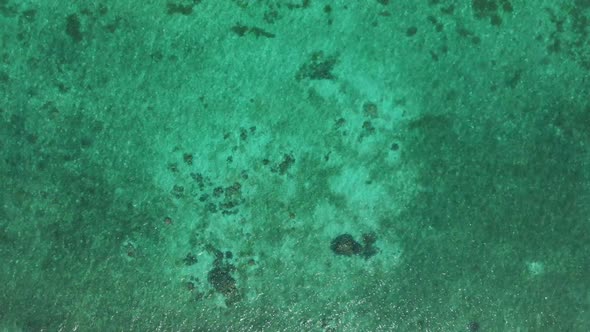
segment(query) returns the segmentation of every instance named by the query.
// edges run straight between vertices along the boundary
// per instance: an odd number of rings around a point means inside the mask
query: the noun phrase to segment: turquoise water
[[[171,0],[167,1],[0,1],[0,323],[0,331],[590,331],[590,2],[584,1],[473,0],[467,1]]]

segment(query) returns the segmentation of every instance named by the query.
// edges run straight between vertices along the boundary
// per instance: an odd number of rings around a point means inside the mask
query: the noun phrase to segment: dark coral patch
[[[230,306],[240,300],[241,295],[236,285],[236,281],[231,275],[231,271],[233,270],[231,265],[224,266],[220,266],[216,267],[209,271],[208,276],[208,280],[209,282],[217,292],[225,296],[226,300],[226,305]]]
[[[355,255],[362,253],[363,249],[362,245],[356,241],[354,239],[351,234],[343,234],[336,237],[331,243],[330,247],[333,252],[338,255],[350,256]]]
[[[362,235],[362,244],[358,242],[354,239],[352,235],[348,234],[342,234],[333,239],[330,246],[331,250],[337,255],[348,256],[358,255],[366,259],[368,259],[377,254],[380,250],[374,246],[377,238],[375,233],[371,232],[372,233],[366,233]]]

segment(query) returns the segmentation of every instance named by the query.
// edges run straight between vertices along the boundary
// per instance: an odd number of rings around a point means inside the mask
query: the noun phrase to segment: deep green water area
[[[272,332],[427,331],[460,332],[511,331],[567,332],[590,331],[590,1],[520,0],[93,0],[69,1],[0,0],[0,331],[267,331]]]

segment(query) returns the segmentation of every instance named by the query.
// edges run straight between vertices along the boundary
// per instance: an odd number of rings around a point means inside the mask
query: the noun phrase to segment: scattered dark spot
[[[375,128],[370,121],[364,121],[362,127],[367,134],[371,134],[375,132]]]
[[[406,31],[406,35],[410,37],[416,35],[417,31],[418,31],[417,27],[409,27]]]
[[[150,58],[155,61],[162,61],[164,59],[164,55],[161,50],[157,50],[155,51],[150,53]]]
[[[194,293],[194,299],[197,301],[199,301],[203,299],[205,295],[203,292],[199,292],[197,291],[195,292]]]
[[[420,319],[416,321],[416,326],[421,330],[425,328],[426,324],[426,322],[422,319]]]
[[[439,57],[437,53],[433,51],[430,51],[431,59],[432,57],[433,61],[438,61],[439,59]]]
[[[473,32],[469,30],[462,26],[458,26],[456,29],[456,33],[461,37],[468,39],[477,37]]]
[[[70,14],[66,19],[66,33],[74,42],[78,42],[82,41],[83,37],[83,35],[81,31],[81,24],[79,19],[77,15],[75,14]]]
[[[472,0],[472,8],[475,13],[476,17],[481,18],[486,16],[496,11],[497,7],[496,0]]]
[[[278,11],[274,9],[273,9],[265,12],[263,16],[264,21],[270,24],[272,24],[276,22],[276,21],[280,19],[280,16]]]
[[[183,155],[183,159],[186,164],[188,165],[192,165],[193,163],[193,155],[188,153],[184,153]]]
[[[378,250],[374,245],[377,239],[376,234],[371,232],[372,233],[366,233],[362,235],[362,239],[364,246],[362,250],[362,256],[366,259],[368,259],[378,253]]]
[[[233,161],[233,155],[232,157],[231,155],[227,157],[226,160],[228,163],[232,163]]]
[[[26,21],[28,22],[32,22],[35,20],[37,12],[35,9],[27,9],[29,10],[24,10],[21,14],[22,18]]]
[[[441,13],[445,15],[453,15],[454,13],[455,8],[454,5],[451,4],[446,7],[444,7],[440,9]]]
[[[215,188],[214,188],[213,192],[213,196],[215,197],[219,197],[223,194],[224,190],[223,187],[219,186]]]
[[[196,286],[194,282],[190,281],[189,281],[187,282],[186,283],[186,287],[189,291],[193,291],[194,290]]]
[[[207,278],[209,282],[217,292],[223,295],[226,299],[225,303],[229,306],[233,305],[241,299],[241,295],[236,285],[236,281],[231,274],[236,268],[231,264],[223,264],[223,252],[213,248],[213,252],[215,253],[216,257],[214,264],[215,267],[209,271]]]
[[[232,259],[233,257],[233,253],[230,251],[226,251],[225,254],[225,258],[228,259]]]
[[[266,31],[261,28],[257,27],[249,27],[239,24],[237,24],[231,28],[231,31],[238,35],[238,36],[242,37],[249,33],[253,34],[255,37],[259,37],[274,38],[276,35],[272,33]]]
[[[367,102],[363,104],[363,112],[366,117],[374,118],[378,117],[378,108],[376,104],[371,102]]]
[[[178,14],[187,16],[191,14],[192,14],[194,6],[198,4],[202,0],[192,0],[188,1],[185,1],[186,4],[182,3],[178,3],[168,2],[167,5],[167,14],[170,15]]]
[[[443,24],[439,22],[437,18],[431,15],[427,17],[429,18],[428,19],[435,27],[435,31],[437,32],[441,32],[444,30],[444,26]]]
[[[10,80],[10,76],[4,71],[0,71],[0,83],[8,83]]]
[[[329,5],[325,5],[323,9],[324,13],[328,14],[332,12],[332,7]]]
[[[408,129],[411,130],[417,130],[417,129],[430,131],[437,130],[441,128],[450,128],[452,120],[448,116],[430,113],[426,113],[418,118],[412,121],[408,125]]]
[[[88,148],[92,146],[93,142],[91,138],[87,137],[82,137],[80,140],[80,146],[84,148]]]
[[[511,88],[512,89],[516,88],[516,87],[521,80],[522,74],[522,70],[516,70],[505,82],[507,87]]]
[[[178,168],[178,164],[174,163],[170,163],[168,166],[168,168],[171,172],[176,173],[179,171]]]
[[[242,198],[242,194],[241,190],[242,186],[239,182],[237,182],[230,186],[229,186],[222,190],[219,190],[219,186],[217,189],[217,194],[220,195],[224,193],[223,201],[219,205],[219,209],[223,211],[221,213],[224,215],[230,215],[238,213],[237,207],[241,204],[243,200]]]
[[[307,79],[314,80],[332,80],[336,78],[332,71],[337,62],[337,58],[333,56],[325,56],[323,52],[319,51],[312,54],[309,61],[300,67],[298,71],[295,76],[297,80]]]
[[[172,190],[172,194],[177,198],[182,198],[184,195],[184,187],[179,185],[174,185]]]
[[[205,180],[202,174],[198,173],[190,173],[191,178],[196,182],[198,186],[201,191],[204,190],[205,184]]]
[[[246,26],[244,26],[242,25],[238,24],[234,26],[231,29],[234,33],[241,37],[245,35],[248,31],[250,29]]]
[[[236,201],[226,201],[221,203],[220,202],[219,206],[223,211],[224,214],[228,213],[230,214],[234,214],[233,213],[229,213],[230,211],[232,209],[238,206],[240,202]],[[231,212],[233,212],[232,210]]]
[[[336,237],[331,243],[330,247],[333,252],[337,255],[349,256],[358,255],[362,256],[363,258],[368,259],[378,253],[379,249],[374,246],[377,239],[375,233],[366,233],[362,235],[362,239],[363,245],[358,242],[349,234],[343,234]]]
[[[512,5],[509,0],[472,0],[472,9],[476,18],[481,19],[489,18],[491,24],[495,26],[501,25],[502,19],[499,12],[500,8],[505,13],[511,13],[513,9]]]
[[[208,203],[206,206],[206,210],[211,213],[215,213],[217,212],[217,208],[215,204],[213,203]]]
[[[294,163],[295,159],[292,154],[284,154],[283,159],[283,161],[276,166],[278,167],[273,168],[273,171],[277,172],[277,170],[280,175],[284,175]]]
[[[241,184],[239,182],[235,182],[234,184],[230,186],[225,189],[226,196],[230,196],[239,195],[240,193],[241,188]]]
[[[38,136],[35,134],[30,133],[26,135],[26,139],[28,143],[33,144],[35,144],[38,140]]]
[[[199,197],[199,201],[202,202],[204,202],[208,200],[209,196],[208,194],[203,194]]]
[[[98,9],[98,13],[100,16],[104,16],[108,13],[109,9],[106,5],[102,4],[100,4]]]
[[[256,27],[251,27],[249,31],[257,37],[259,37],[274,38],[276,35],[272,33],[266,31],[260,28]]]
[[[490,20],[491,24],[495,26],[500,26],[502,22],[502,21],[501,17],[497,14],[495,14],[490,16]]]
[[[240,178],[244,180],[247,180],[249,177],[248,172],[245,170],[243,170],[240,174]]]
[[[232,185],[225,188],[218,187],[214,189],[214,196],[219,197],[223,192],[224,197],[222,202],[218,204],[218,208],[221,210],[223,215],[232,215],[238,213],[237,207],[241,204],[243,200],[241,194],[241,184],[237,182]]]
[[[58,88],[59,92],[64,93],[68,92],[70,89],[67,85],[62,82],[55,82],[56,87]]]
[[[219,267],[223,266],[223,261],[224,255],[222,251],[209,244],[207,244],[206,247],[207,252],[213,255],[215,259],[214,262],[214,266]]]
[[[6,17],[12,17],[17,15],[18,11],[18,7],[14,4],[8,4],[9,0],[0,0],[0,14],[1,14]]]
[[[248,133],[246,129],[242,128],[240,130],[240,139],[244,141],[246,141],[248,137]]]
[[[377,2],[383,5],[388,5],[390,2],[390,0],[377,0]]]
[[[197,257],[193,254],[189,252],[185,257],[183,260],[183,262],[186,264],[184,265],[190,266],[196,264],[198,261]]]
[[[308,8],[311,4],[311,0],[302,0],[302,3],[300,4],[287,3],[287,8],[291,10],[296,9],[303,9]]]
[[[433,24],[434,24],[438,23],[438,19],[434,16],[432,15],[428,15],[427,17],[428,21],[432,23]]]
[[[365,246],[373,245],[376,241],[376,239],[377,241],[376,234],[372,232],[370,233],[364,233],[362,236],[363,244],[364,242]]]
[[[333,239],[330,246],[331,250],[337,255],[349,256],[356,255],[360,254],[363,249],[361,244],[354,240],[351,234],[342,234]]]
[[[390,149],[393,151],[398,151],[399,149],[399,144],[395,143],[392,143]]]
[[[235,279],[230,275],[231,269],[229,266],[220,266],[212,269],[208,274],[208,279],[209,283],[213,286],[216,291],[222,294],[227,297],[237,296],[238,292]]]
[[[467,324],[467,331],[472,332],[478,332],[480,329],[480,325],[479,323],[475,321],[472,321]]]
[[[265,158],[265,159],[262,160],[262,164],[264,165],[268,165],[270,164],[270,160]]]
[[[116,18],[113,22],[106,24],[104,27],[107,32],[112,33],[116,32],[119,28],[122,20],[121,18]]]

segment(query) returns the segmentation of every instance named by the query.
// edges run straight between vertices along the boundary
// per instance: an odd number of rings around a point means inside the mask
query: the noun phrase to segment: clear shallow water
[[[0,1],[1,60],[0,65],[0,199],[0,331],[585,331],[589,329],[589,145],[590,138],[588,6],[582,0],[570,5],[513,1],[471,1],[459,6],[443,0],[401,4],[391,1],[342,2],[294,1],[81,2],[71,6],[52,1],[41,3]]]

